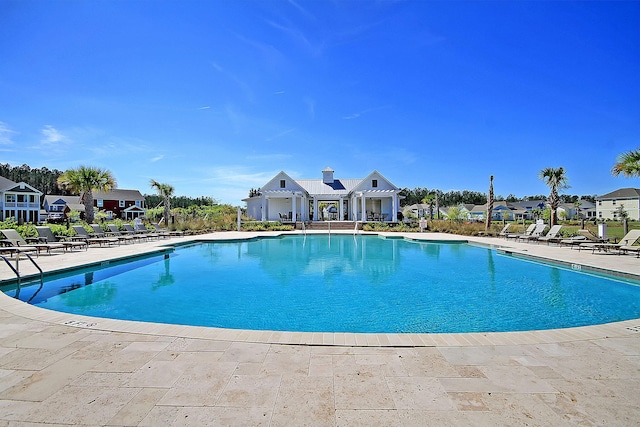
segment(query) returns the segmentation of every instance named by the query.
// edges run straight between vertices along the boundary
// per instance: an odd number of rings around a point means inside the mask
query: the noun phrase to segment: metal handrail
[[[19,262],[20,253],[16,253],[16,267],[13,266],[10,262],[4,255],[0,255],[0,256],[11,269],[19,280],[21,277],[19,271],[19,266],[18,262]],[[24,254],[36,268],[39,271],[41,280],[43,277],[43,271],[39,266],[28,253],[24,253]]]
[[[0,256],[16,275],[18,279],[20,279],[20,275],[17,269],[13,267],[13,266],[10,262],[4,255],[0,255]]]
[[[24,254],[31,262],[37,269],[40,273],[40,277],[42,280],[43,275],[43,271],[39,266],[28,253],[24,253]]]

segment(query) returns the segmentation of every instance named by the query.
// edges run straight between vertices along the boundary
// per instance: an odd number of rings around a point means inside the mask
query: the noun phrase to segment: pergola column
[[[361,207],[362,211],[361,214],[363,223],[365,221],[367,221],[366,208],[366,198],[364,194],[365,193],[361,193]]]
[[[262,193],[261,196],[261,221],[266,221],[266,197],[264,193]]]

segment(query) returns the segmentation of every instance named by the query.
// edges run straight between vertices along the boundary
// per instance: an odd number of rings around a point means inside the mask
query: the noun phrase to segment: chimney
[[[323,183],[326,184],[333,184],[334,182],[334,170],[332,170],[329,166],[322,171],[323,177]]]

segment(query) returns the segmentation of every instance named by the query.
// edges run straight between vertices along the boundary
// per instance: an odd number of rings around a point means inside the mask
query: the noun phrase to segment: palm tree
[[[488,196],[487,209],[487,216],[485,226],[485,231],[488,231],[490,227],[492,218],[492,213],[494,205],[494,197],[493,180],[494,178],[492,174],[490,177],[490,183]]]
[[[94,222],[94,204],[93,191],[106,192],[116,188],[117,184],[111,172],[109,170],[92,167],[81,166],[76,169],[70,169],[66,171],[58,177],[57,182],[59,186],[72,192],[81,195],[85,208],[85,220],[89,223]]]
[[[552,226],[557,224],[557,209],[560,201],[558,192],[563,189],[569,188],[567,176],[563,167],[555,168],[551,168],[547,167],[539,172],[539,178],[544,181],[546,185],[551,189],[548,199],[551,211],[550,220],[550,225]]]
[[[163,197],[164,203],[164,219],[166,226],[169,226],[170,210],[170,199],[174,193],[174,187],[168,184],[163,184],[151,179],[150,182],[150,186],[156,189],[159,195]]]
[[[621,174],[627,177],[640,177],[640,147],[638,150],[626,152],[618,156],[617,161],[614,165],[611,172],[615,177]]]

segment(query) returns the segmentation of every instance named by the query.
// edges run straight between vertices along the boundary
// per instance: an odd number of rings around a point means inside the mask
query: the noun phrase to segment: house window
[[[598,214],[599,218],[602,218],[603,214],[604,213],[600,212]]]
[[[125,206],[125,200],[119,200],[119,206],[120,208],[124,208]]]
[[[600,199],[598,202],[599,207],[600,206],[602,205],[602,201]]]
[[[6,194],[5,198],[5,202],[10,203],[15,202],[16,200],[16,195],[10,194]]]
[[[135,202],[135,206],[140,208],[141,206],[141,202],[140,200],[136,200]]]
[[[285,188],[286,186],[286,181],[284,180],[280,180],[280,188]]]
[[[615,205],[616,205],[616,200],[614,200],[616,199],[612,200],[612,204]]]
[[[378,181],[377,179],[373,179],[372,182],[372,188],[377,188],[378,186]]]
[[[104,206],[103,201],[103,199],[97,199],[96,204],[97,208],[98,206],[99,208]]]

